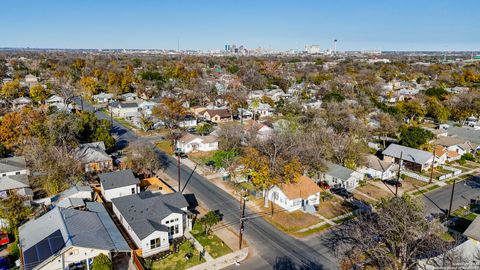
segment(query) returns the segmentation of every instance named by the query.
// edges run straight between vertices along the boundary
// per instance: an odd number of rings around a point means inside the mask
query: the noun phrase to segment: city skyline
[[[337,50],[342,51],[372,50],[395,51],[480,51],[479,21],[475,19],[474,1],[464,0],[460,6],[457,1],[445,0],[432,3],[428,1],[403,1],[395,4],[378,1],[361,2],[343,0],[333,3],[319,3],[312,1],[291,2],[285,1],[243,1],[241,5],[224,1],[188,1],[169,3],[145,1],[140,4],[127,1],[83,1],[79,3],[65,3],[53,0],[39,1],[4,1],[0,12],[6,26],[3,31],[0,47],[27,48],[105,49],[145,49],[222,50],[225,44],[243,45],[251,50],[259,47],[277,50],[303,49],[305,45],[320,45],[321,50],[332,49],[334,39],[338,39]]]

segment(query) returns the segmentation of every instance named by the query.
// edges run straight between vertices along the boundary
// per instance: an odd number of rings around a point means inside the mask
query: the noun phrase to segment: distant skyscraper
[[[309,54],[317,54],[321,53],[321,49],[319,45],[306,45],[305,48],[305,52]]]

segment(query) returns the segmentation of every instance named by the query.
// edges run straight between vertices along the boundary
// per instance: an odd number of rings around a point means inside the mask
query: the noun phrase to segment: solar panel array
[[[30,270],[32,269],[51,256],[56,253],[60,250],[65,246],[65,242],[62,235],[61,230],[57,230],[27,250],[26,249],[23,253],[25,269]]]

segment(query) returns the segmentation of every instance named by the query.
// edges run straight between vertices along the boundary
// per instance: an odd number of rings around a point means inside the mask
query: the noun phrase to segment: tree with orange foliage
[[[172,128],[177,126],[179,121],[183,119],[188,113],[187,109],[183,105],[183,101],[172,98],[164,98],[161,103],[153,108],[153,115],[157,117],[162,120],[167,127]]]

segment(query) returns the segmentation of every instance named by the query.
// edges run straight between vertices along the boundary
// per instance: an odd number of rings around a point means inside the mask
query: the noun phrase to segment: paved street
[[[329,249],[322,244],[320,238],[313,238],[307,241],[298,240],[283,233],[260,217],[248,220],[245,224],[245,239],[256,249],[258,256],[248,260],[239,267],[235,267],[235,269],[337,269],[335,257],[329,253]],[[193,173],[186,189],[188,193],[194,193],[196,197],[203,205],[212,210],[219,210],[223,215],[223,221],[234,229],[238,230],[239,220],[239,204],[236,199],[197,173]],[[137,137],[134,133],[116,121],[113,121],[113,131],[118,137],[120,145],[124,146],[128,143],[142,138]],[[162,160],[166,166],[165,172],[170,176],[175,179],[177,178],[177,164],[175,159],[162,153],[159,153]],[[181,179],[184,184],[192,173],[191,169],[181,164]],[[97,116],[102,119],[106,119],[110,120],[110,117],[101,112],[96,112]],[[83,109],[92,111],[95,109],[85,101]],[[252,215],[251,211],[247,208],[246,215]]]
[[[465,205],[469,204],[470,200],[478,198],[480,195],[480,177],[477,176],[461,182],[455,185],[454,197],[452,205],[452,211],[453,211]],[[428,213],[441,213],[441,209],[448,210],[452,188],[452,185],[448,185],[424,194],[423,195],[423,200],[425,203],[426,209]]]

